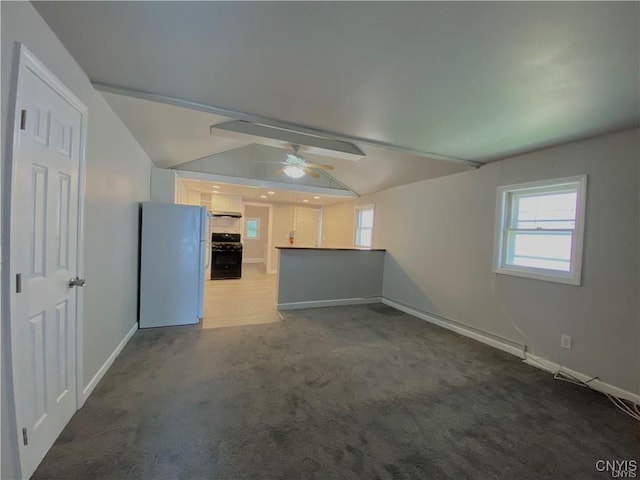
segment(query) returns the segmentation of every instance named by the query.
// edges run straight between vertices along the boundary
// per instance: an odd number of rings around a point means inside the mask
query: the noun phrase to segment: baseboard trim
[[[382,303],[419,318],[454,332],[473,339],[523,359],[525,358],[525,346],[515,342],[510,342],[504,339],[494,336],[489,333],[471,329],[461,324],[444,319],[425,312],[394,301],[387,298],[383,298]]]
[[[603,393],[608,393],[614,396],[628,400],[640,405],[640,395],[609,384],[598,379],[592,380],[593,376],[578,372],[538,356],[526,352],[526,346],[515,343],[511,344],[485,333],[472,330],[460,324],[452,322],[388,299],[383,297],[382,303],[424,320],[473,339],[521,358],[527,364],[554,374],[560,370],[569,374],[585,382],[589,381],[591,388]]]
[[[82,404],[84,404],[86,400],[106,373],[115,360],[138,329],[138,324],[137,321],[100,368],[88,383],[83,390],[83,397]]]
[[[264,258],[243,258],[242,263],[264,263]]]
[[[565,372],[575,377],[584,382],[588,382],[590,387],[594,390],[628,400],[640,405],[640,394],[635,394],[597,379],[592,379],[594,377],[568,368],[538,356],[527,353],[524,363],[555,374],[559,371]]]
[[[312,301],[301,302],[283,303],[276,305],[277,310],[291,310],[311,308],[316,308],[336,306],[359,305],[364,304],[381,303],[382,299],[381,297],[360,297],[358,298],[337,299]]]

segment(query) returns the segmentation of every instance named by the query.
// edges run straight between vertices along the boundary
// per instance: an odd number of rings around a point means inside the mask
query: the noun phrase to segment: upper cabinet
[[[214,194],[201,192],[189,189],[186,193],[183,203],[189,205],[205,207],[210,211],[215,212],[238,213],[242,213],[243,207],[242,197],[219,194]]]
[[[188,205],[201,206],[201,193],[193,190],[188,190],[186,197],[186,202],[184,202]]]
[[[202,193],[201,192],[200,197],[199,205],[203,207],[206,207],[208,211],[212,210],[212,206],[211,201],[212,194]]]
[[[211,200],[210,207],[213,212],[229,212],[240,213],[243,211],[243,207],[242,198],[237,196],[231,196],[219,194],[210,194]]]
[[[243,210],[243,206],[242,197],[222,194],[203,192],[190,188],[186,181],[178,178],[175,171],[167,169],[160,169],[154,168],[151,172],[151,189],[150,196],[152,201],[167,203],[174,203],[204,207],[210,211],[224,213],[237,213],[242,214]]]

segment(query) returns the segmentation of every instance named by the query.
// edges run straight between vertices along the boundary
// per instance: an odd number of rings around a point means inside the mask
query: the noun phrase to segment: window
[[[374,209],[372,205],[367,206],[360,206],[356,207],[356,217],[355,240],[355,248],[372,248],[374,215]]]
[[[260,219],[247,219],[245,223],[245,239],[259,239],[260,227]]]
[[[581,283],[581,271],[585,197],[586,193],[586,175],[559,179],[500,187],[498,189],[497,227],[494,260],[494,271],[498,273],[578,285]]]

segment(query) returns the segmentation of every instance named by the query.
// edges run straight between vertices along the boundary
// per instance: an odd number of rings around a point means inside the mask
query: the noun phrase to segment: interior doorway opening
[[[262,269],[266,273],[272,273],[276,270],[273,264],[272,245],[273,245],[272,234],[273,212],[273,206],[268,204],[252,202],[244,202],[244,213],[243,217],[244,223],[243,233],[242,237],[243,241],[243,264],[251,264]]]
[[[201,325],[203,329],[209,329],[272,323],[280,321],[282,318],[276,309],[277,276],[266,273],[263,265],[256,263],[249,263],[244,266],[242,278],[233,280],[206,281],[205,288],[204,315]]]

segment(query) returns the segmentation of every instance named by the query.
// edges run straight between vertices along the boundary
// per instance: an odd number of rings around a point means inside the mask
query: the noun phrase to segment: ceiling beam
[[[233,120],[210,126],[210,134],[228,136],[234,138],[260,142],[266,139],[272,139],[292,145],[303,146],[300,153],[309,153],[344,159],[353,161],[357,161],[365,157],[364,153],[353,143],[336,140],[332,138],[320,137],[316,135],[310,135],[287,129],[278,128],[258,123],[241,120]]]
[[[301,125],[294,124],[271,118],[200,103],[169,96],[98,82],[92,82],[93,86],[99,91],[117,94],[195,110],[245,121],[298,132],[311,135],[333,139],[346,142],[352,142],[432,159],[466,164],[471,167],[476,168],[483,166],[482,162],[457,158],[424,151],[387,142],[343,134]]]

